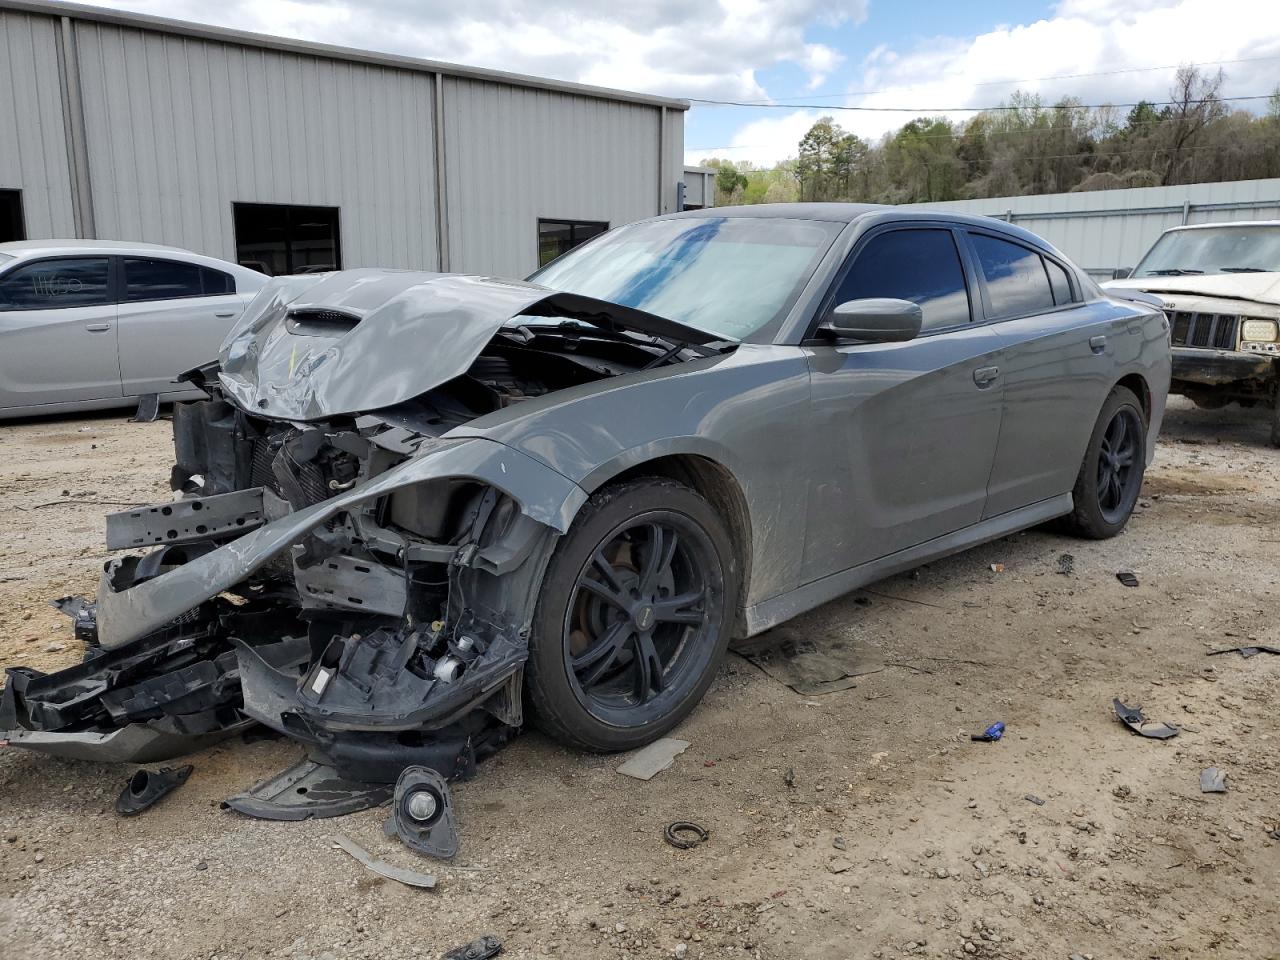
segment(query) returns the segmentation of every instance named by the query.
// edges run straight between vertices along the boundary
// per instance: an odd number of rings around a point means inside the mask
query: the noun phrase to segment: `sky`
[[[766,166],[796,155],[799,139],[827,111],[846,129],[873,140],[917,115],[971,116],[970,108],[1001,104],[1016,90],[1038,93],[1047,103],[1070,94],[1090,105],[1166,99],[1176,65],[1192,62],[1225,71],[1224,97],[1253,97],[1232,105],[1259,112],[1280,81],[1280,9],[1277,0],[980,0],[654,0],[650,3],[610,3],[599,0],[231,0],[98,0],[97,5],[286,36],[694,100],[685,125],[686,163],[719,157]],[[725,100],[778,106],[719,106],[697,100]],[[835,107],[903,108],[907,110],[838,111]]]

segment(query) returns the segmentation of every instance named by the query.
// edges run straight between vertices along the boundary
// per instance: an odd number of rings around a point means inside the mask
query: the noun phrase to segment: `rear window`
[[[969,234],[985,280],[993,317],[1010,317],[1051,309],[1056,305],[1043,259],[1037,252],[1017,244],[981,234]]]
[[[195,264],[156,258],[125,258],[125,300],[131,302],[173,299],[221,295],[234,293],[234,280],[229,274]]]
[[[109,303],[109,267],[107,258],[60,258],[33,262],[16,267],[0,278],[0,309],[32,310],[80,307],[101,305]]]

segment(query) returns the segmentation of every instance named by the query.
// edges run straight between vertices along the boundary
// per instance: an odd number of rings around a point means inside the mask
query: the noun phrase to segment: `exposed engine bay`
[[[130,552],[106,562],[96,602],[69,597],[58,602],[87,646],[85,662],[54,674],[13,667],[0,700],[0,735],[16,746],[85,759],[150,762],[190,752],[260,723],[305,745],[307,760],[228,802],[242,812],[283,819],[333,815],[383,801],[406,766],[425,766],[449,779],[466,776],[522,726],[522,667],[541,578],[552,549],[586,496],[575,484],[524,454],[484,438],[449,438],[455,427],[574,386],[706,355],[715,348],[660,332],[635,332],[608,320],[610,305],[572,297],[557,305],[543,287],[436,275],[399,275],[371,271],[370,283],[383,285],[374,310],[295,302],[287,280],[266,289],[250,319],[227,341],[221,360],[183,375],[210,398],[174,407],[173,501],[114,513],[107,518],[107,549]],[[494,285],[502,303],[551,315],[499,319],[460,372],[380,409],[349,408],[316,388],[318,367],[342,365],[342,344],[392,307],[423,306],[422,289],[459,283]],[[278,397],[304,397],[312,417],[273,416]],[[241,371],[248,356],[256,366],[251,388],[280,391],[248,405]],[[263,377],[274,350],[286,348],[288,372]],[[421,383],[421,370],[411,364],[398,389]],[[606,320],[583,321],[583,311],[599,311]],[[359,393],[343,376],[334,389]]]

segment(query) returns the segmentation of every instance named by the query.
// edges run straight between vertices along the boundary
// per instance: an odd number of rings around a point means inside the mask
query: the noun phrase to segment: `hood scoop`
[[[360,315],[345,311],[318,307],[302,307],[289,311],[285,325],[289,333],[299,336],[319,336],[332,337],[341,336],[354,328],[363,319]]]

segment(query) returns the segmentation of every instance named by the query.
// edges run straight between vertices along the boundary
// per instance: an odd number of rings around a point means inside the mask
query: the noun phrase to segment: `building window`
[[[12,189],[0,190],[0,242],[6,242],[26,239],[21,200],[21,191]]]
[[[539,218],[538,223],[539,267],[544,266],[572,248],[608,230],[610,226],[605,222],[577,221]]]
[[[237,261],[242,266],[258,270],[270,276],[318,272],[341,269],[339,208],[267,204],[233,203]]]

